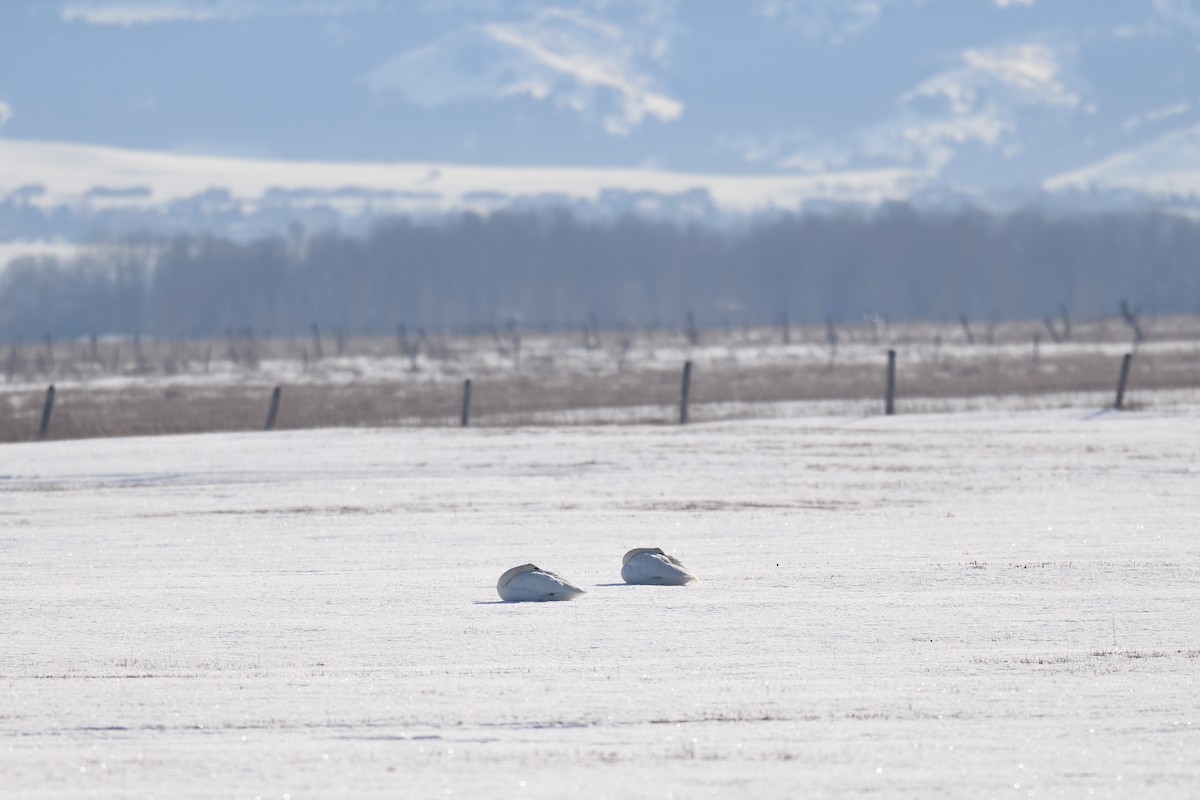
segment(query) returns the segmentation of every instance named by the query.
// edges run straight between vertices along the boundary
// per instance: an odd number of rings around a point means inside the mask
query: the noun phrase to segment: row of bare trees
[[[700,326],[775,324],[784,308],[793,324],[819,324],[828,319],[936,319],[1045,318],[1051,339],[1070,338],[1068,308],[1079,317],[1113,313],[1115,298],[1130,298],[1129,319],[1141,308],[1156,314],[1200,311],[1200,223],[1160,213],[1063,217],[1026,212],[1000,216],[976,212],[926,214],[900,204],[867,214],[788,216],[734,231],[627,218],[610,223],[585,223],[564,213],[464,215],[422,222],[397,217],[358,237],[332,233],[241,242],[210,236],[183,236],[156,244],[107,245],[73,259],[29,258],[12,263],[0,276],[0,339],[9,342],[110,334],[198,338],[248,330],[284,335],[305,334],[315,321],[329,331],[387,333],[403,320],[411,330],[576,329],[585,318],[590,332],[625,324],[685,324],[691,337]]]

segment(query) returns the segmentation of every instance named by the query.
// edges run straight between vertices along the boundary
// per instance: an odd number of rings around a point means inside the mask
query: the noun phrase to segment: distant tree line
[[[699,325],[773,324],[784,311],[797,323],[854,320],[873,313],[890,319],[1041,318],[1064,305],[1079,317],[1115,314],[1122,297],[1149,314],[1200,312],[1200,223],[1161,212],[1060,217],[1029,211],[1000,216],[983,212],[923,213],[901,203],[871,213],[785,216],[734,231],[628,217],[612,222],[583,222],[566,213],[465,214],[422,223],[399,217],[378,224],[367,235],[293,235],[245,242],[188,234],[166,241],[106,245],[70,261],[45,257],[17,259],[0,276],[0,337],[7,341],[133,333],[170,337],[205,337],[249,329],[260,335],[304,333],[314,323],[349,333],[392,332],[397,325],[459,331],[513,323],[531,329],[573,328],[594,315],[600,325],[680,325],[690,311]]]

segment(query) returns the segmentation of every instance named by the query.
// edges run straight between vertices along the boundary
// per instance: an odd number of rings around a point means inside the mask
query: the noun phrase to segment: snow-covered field
[[[1200,408],[1177,406],[1165,411],[1120,413],[1073,410],[727,421],[688,426],[336,430],[52,442],[0,446],[0,796],[7,798],[223,798],[900,797],[1197,797],[1200,789]],[[493,585],[503,571],[527,560],[553,570],[589,590],[578,602],[500,604]],[[684,588],[621,585],[621,554],[639,546],[661,546],[699,573],[703,582]]]

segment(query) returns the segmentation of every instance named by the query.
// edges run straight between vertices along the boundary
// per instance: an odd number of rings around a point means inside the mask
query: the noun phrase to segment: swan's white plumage
[[[666,554],[659,548],[637,548],[625,553],[621,574],[626,583],[633,584],[668,585],[684,585],[697,581],[698,577],[676,558]]]
[[[510,569],[501,576],[497,584],[497,591],[503,600],[511,602],[531,602],[571,600],[586,592],[555,573],[540,568],[530,563]]]

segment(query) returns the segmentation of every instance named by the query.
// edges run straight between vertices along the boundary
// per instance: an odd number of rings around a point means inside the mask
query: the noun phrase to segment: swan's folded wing
[[[651,548],[636,548],[629,551],[623,556],[622,563],[623,566],[627,565],[632,559],[642,554],[657,554],[662,555],[663,553],[662,549],[657,547]]]
[[[535,568],[531,570],[519,570],[497,589],[502,599],[514,602],[535,602],[555,600],[570,600],[586,592],[555,573]]]
[[[622,577],[627,583],[634,584],[661,585],[685,585],[698,580],[697,576],[678,560],[661,552],[656,553],[652,552],[643,552],[628,560],[622,568]]]

